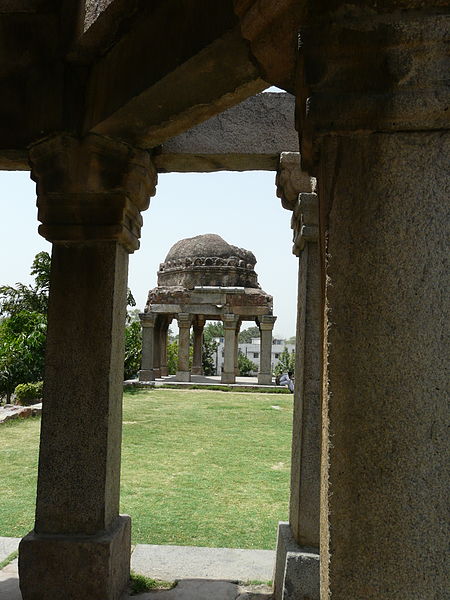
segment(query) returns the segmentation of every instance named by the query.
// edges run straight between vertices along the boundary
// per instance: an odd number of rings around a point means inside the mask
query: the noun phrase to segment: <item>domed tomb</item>
[[[185,289],[193,289],[197,286],[210,286],[256,288],[260,288],[254,268],[257,260],[252,252],[229,244],[217,234],[205,234],[181,240],[174,244],[168,253],[158,272],[158,287],[181,287]]]

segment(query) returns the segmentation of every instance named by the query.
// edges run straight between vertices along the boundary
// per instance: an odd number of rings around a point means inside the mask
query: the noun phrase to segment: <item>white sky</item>
[[[275,191],[275,172],[224,172],[208,174],[160,174],[156,196],[152,198],[150,207],[143,215],[144,222],[140,250],[130,256],[129,285],[140,310],[144,307],[148,290],[156,286],[156,272],[171,246],[180,239],[206,233],[218,233],[229,243],[252,251],[257,259],[256,270],[261,287],[274,297],[274,314],[278,317],[274,330],[276,337],[289,337],[295,334],[296,290],[298,259],[292,255],[292,233],[290,227],[291,213],[283,209]],[[29,272],[34,255],[41,250],[51,251],[51,245],[38,235],[34,185],[27,172],[0,172],[0,195],[2,199],[2,219],[0,223],[0,285],[32,282]],[[242,328],[253,325],[248,321]]]

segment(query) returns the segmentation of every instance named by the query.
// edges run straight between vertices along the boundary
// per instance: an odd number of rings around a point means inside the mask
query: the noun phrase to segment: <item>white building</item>
[[[238,346],[239,351],[255,364],[259,370],[260,358],[260,338],[252,338],[251,343],[239,343]],[[271,368],[272,372],[282,352],[283,352],[286,347],[290,353],[295,350],[295,344],[287,343],[282,339],[273,338],[272,342],[271,363]],[[223,337],[214,339],[218,342],[215,359],[216,370],[216,374],[220,374],[222,371],[224,360],[224,338]],[[250,375],[257,375],[258,369]]]

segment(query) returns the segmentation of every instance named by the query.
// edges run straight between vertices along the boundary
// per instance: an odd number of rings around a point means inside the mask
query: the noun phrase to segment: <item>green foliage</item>
[[[258,327],[257,326],[253,326],[241,331],[239,334],[239,338],[238,339],[239,343],[251,343],[252,338],[259,338],[260,336],[260,332]]]
[[[43,382],[42,381],[35,383],[25,383],[17,385],[14,392],[16,399],[16,403],[25,406],[29,406],[38,402],[42,401],[43,391]]]
[[[141,326],[139,321],[132,321],[125,329],[125,344],[124,367],[124,380],[135,378],[140,368],[142,352],[142,345]]]
[[[48,304],[49,283],[51,259],[47,252],[40,252],[35,257],[31,269],[31,274],[35,276],[35,285],[25,285],[17,282],[15,287],[9,286],[0,286],[0,315],[8,316],[12,316],[20,312],[31,312],[46,315]]]
[[[171,589],[174,584],[169,582],[161,581],[153,579],[141,574],[136,573],[133,571],[131,571],[130,576],[130,585],[131,595],[141,594],[155,589]]]
[[[208,376],[210,375],[214,375],[216,371],[216,351],[218,347],[218,343],[211,339],[209,340],[204,338],[202,346],[202,366],[204,375]]]
[[[46,316],[36,312],[26,312],[22,311],[4,319],[0,324],[0,397],[5,397],[8,403],[14,389],[18,384],[41,381],[43,377],[46,330]]]
[[[0,561],[0,570],[7,566],[9,564],[18,557],[18,550],[14,551],[10,554],[2,561]]]
[[[178,362],[178,343],[176,339],[167,344],[167,366],[169,375],[176,374]]]
[[[239,372],[241,376],[248,376],[252,372],[258,371],[258,366],[254,363],[246,356],[239,350],[237,360],[238,364]]]
[[[280,355],[277,363],[274,368],[273,375],[278,376],[289,371],[295,372],[295,352],[293,349],[290,353],[286,346]]]
[[[220,337],[224,337],[224,330],[222,322],[210,322],[205,325],[203,332],[203,336],[204,340],[209,341],[215,338]]]

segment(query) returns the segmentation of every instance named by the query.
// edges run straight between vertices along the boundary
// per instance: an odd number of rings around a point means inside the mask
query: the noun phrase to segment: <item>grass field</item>
[[[219,547],[273,548],[275,544],[277,521],[287,519],[292,408],[292,396],[276,394],[158,389],[129,391],[124,394],[124,423],[123,434],[121,511],[131,515],[133,522],[132,539],[136,543],[191,545]],[[35,496],[39,418],[3,424],[0,430],[0,535],[20,537],[32,528]]]

